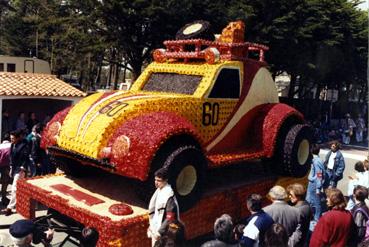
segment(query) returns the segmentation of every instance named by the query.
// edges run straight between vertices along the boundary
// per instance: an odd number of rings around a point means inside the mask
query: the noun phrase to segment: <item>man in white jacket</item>
[[[166,168],[161,168],[155,172],[155,187],[157,188],[150,201],[149,206],[149,227],[147,233],[148,237],[152,239],[152,247],[155,243],[165,232],[166,228],[171,221],[179,220],[179,209],[178,204],[173,191],[171,187],[168,183],[168,172]]]

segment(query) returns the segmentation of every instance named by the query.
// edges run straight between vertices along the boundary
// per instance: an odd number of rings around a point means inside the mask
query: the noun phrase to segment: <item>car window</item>
[[[239,69],[225,68],[220,71],[220,72],[210,93],[208,97],[211,98],[239,98],[240,90],[240,80]]]
[[[196,90],[201,81],[202,76],[192,75],[187,75],[172,73],[152,73],[144,86],[142,90],[145,91],[169,92],[173,93],[186,94],[193,94]]]

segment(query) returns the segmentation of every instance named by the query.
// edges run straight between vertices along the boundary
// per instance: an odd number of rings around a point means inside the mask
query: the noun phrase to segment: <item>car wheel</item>
[[[312,156],[310,152],[310,147],[312,143],[312,134],[311,129],[308,125],[298,124],[292,127],[287,133],[277,149],[277,165],[276,167],[279,174],[289,176],[298,177],[302,177],[306,175],[309,170],[311,162]]]
[[[151,171],[148,179],[141,188],[137,190],[137,194],[145,203],[149,203],[151,197],[155,191],[154,180],[154,175],[155,171],[162,167],[164,167],[168,169],[169,180],[168,181],[175,193],[179,206],[181,212],[184,212],[191,208],[201,197],[205,175],[207,161],[200,149],[199,150],[196,146],[183,144],[184,145],[177,145],[173,146],[167,145],[162,152],[159,152],[151,165]]]
[[[205,174],[207,161],[202,152],[194,146],[182,146],[177,149],[169,155],[164,164],[164,167],[168,169],[169,177],[168,183],[171,185],[175,193],[181,212],[187,211],[189,209],[200,199],[202,192],[204,184]]]
[[[214,40],[214,36],[211,31],[211,26],[209,22],[201,20],[200,20],[188,24],[183,27],[177,32],[176,37],[177,40],[198,39],[213,40]]]

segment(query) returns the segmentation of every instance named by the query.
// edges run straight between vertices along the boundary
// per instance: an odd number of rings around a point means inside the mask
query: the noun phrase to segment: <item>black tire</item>
[[[168,169],[169,176],[169,180],[168,182],[172,187],[175,193],[179,206],[181,212],[185,212],[198,202],[201,197],[203,190],[207,162],[201,150],[198,149],[194,146],[182,146],[177,149],[172,153],[168,157],[163,166]]]
[[[168,182],[174,190],[179,206],[181,212],[184,212],[191,208],[200,198],[204,184],[207,161],[201,151],[196,145],[186,144],[172,144],[175,142],[171,141],[166,143],[163,148],[159,150],[151,165],[149,177],[145,182],[141,189],[137,190],[137,194],[144,202],[148,204],[152,195],[155,191],[154,180],[154,175],[155,171],[162,167],[167,167],[169,175],[169,180]],[[192,166],[196,173],[197,179],[192,190],[188,194],[184,195],[183,191],[181,191],[181,188],[177,188],[176,180],[181,172],[186,166],[188,164],[193,164]],[[194,170],[190,168],[192,172]]]
[[[187,24],[178,31],[176,35],[176,39],[178,40],[197,39],[214,40],[214,36],[211,30],[211,26],[209,22],[201,20],[199,20],[191,23]]]
[[[280,147],[277,147],[276,160],[277,164],[274,164],[278,174],[286,176],[298,177],[302,177],[306,175],[310,168],[312,157],[310,152],[310,148],[312,143],[312,133],[311,128],[307,125],[302,124],[299,124],[292,126],[285,136],[283,140],[279,143]]]

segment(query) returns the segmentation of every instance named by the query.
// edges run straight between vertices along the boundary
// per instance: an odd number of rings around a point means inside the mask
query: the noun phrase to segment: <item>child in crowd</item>
[[[362,187],[368,188],[369,186],[369,172],[366,166],[367,166],[368,162],[366,161],[363,162],[359,161],[355,164],[354,168],[356,172],[354,175],[348,177],[350,180],[348,184],[348,191],[347,193],[349,197],[348,206],[347,204],[347,209],[350,210],[354,207],[355,204],[353,198],[353,192],[355,187],[359,185],[364,186]]]

